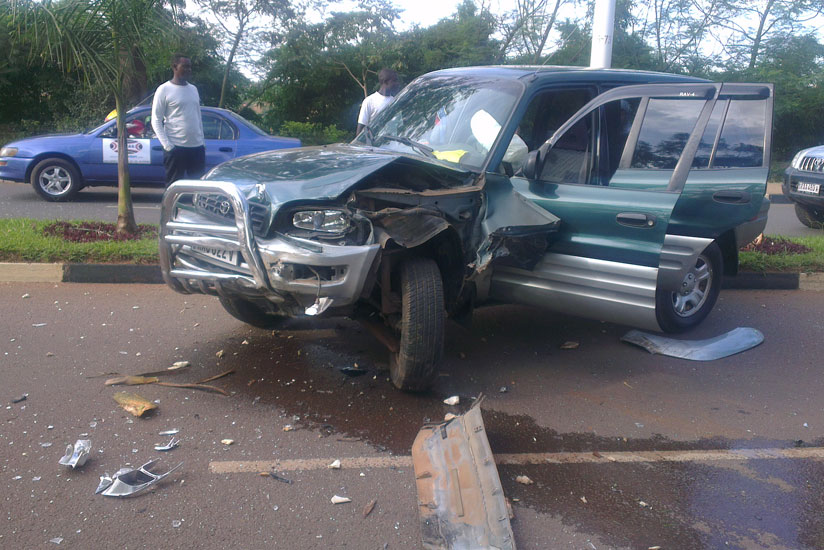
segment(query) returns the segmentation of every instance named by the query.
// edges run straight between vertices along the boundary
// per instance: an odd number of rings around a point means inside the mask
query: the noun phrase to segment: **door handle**
[[[221,152],[231,152],[234,150],[230,147],[220,147],[219,150]]]
[[[749,203],[751,199],[750,193],[742,191],[728,190],[722,190],[713,194],[713,198],[716,202],[736,204],[742,204]]]
[[[656,218],[655,217],[644,213],[630,212],[625,212],[617,214],[616,219],[617,223],[630,227],[649,228],[654,226]]]
[[[154,146],[153,145],[152,150],[157,151],[162,151],[163,149],[163,147],[161,146]]]

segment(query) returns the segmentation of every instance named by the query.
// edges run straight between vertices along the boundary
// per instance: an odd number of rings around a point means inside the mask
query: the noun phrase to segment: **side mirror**
[[[542,160],[541,149],[537,149],[529,152],[523,168],[523,175],[528,179],[533,180],[538,178],[538,176],[541,172],[543,163]]]

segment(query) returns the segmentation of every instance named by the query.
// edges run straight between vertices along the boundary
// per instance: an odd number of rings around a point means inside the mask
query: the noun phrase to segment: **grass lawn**
[[[46,227],[55,222],[51,220],[38,220],[22,218],[0,219],[0,262],[28,262],[117,263],[153,264],[158,262],[158,242],[155,231],[154,236],[137,240],[119,241],[100,240],[92,242],[70,242],[58,236],[49,236],[45,234]],[[100,222],[90,222],[96,224]]]
[[[140,226],[146,229],[154,229],[151,236],[135,240],[114,241],[106,240],[107,232],[98,230],[81,229],[81,237],[77,238],[77,231],[71,240],[45,234],[47,227],[56,223],[51,220],[22,219],[0,219],[0,262],[21,262],[124,263],[155,264],[158,260],[158,242],[156,234],[157,226]],[[766,236],[762,245],[753,250],[741,250],[740,255],[740,271],[763,272],[824,272],[824,235],[809,237],[790,237]],[[807,247],[810,251],[802,253],[781,253],[783,241]],[[72,242],[86,239],[82,237],[82,231],[90,232],[103,239],[92,242]],[[100,222],[72,222],[64,225],[78,226],[84,223],[101,226]]]
[[[811,251],[804,253],[787,253],[767,254],[763,252],[741,250],[739,257],[739,270],[755,272],[824,272],[824,236],[798,237],[786,237],[769,235],[764,237],[764,243],[785,241],[806,247]]]

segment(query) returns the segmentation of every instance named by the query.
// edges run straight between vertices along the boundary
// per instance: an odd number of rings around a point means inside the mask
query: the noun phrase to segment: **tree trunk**
[[[228,83],[228,79],[233,60],[242,38],[245,26],[245,22],[240,22],[238,30],[235,36],[235,39],[227,61],[224,73],[219,102],[218,107],[223,109],[224,105],[226,88]]]
[[[115,93],[117,116],[118,168],[118,213],[116,229],[118,234],[136,233],[137,229],[131,197],[130,184],[130,177],[128,169],[128,159],[127,140],[125,118],[126,114],[123,103],[122,89],[118,89]]]
[[[563,0],[556,0],[553,12],[542,36],[542,38],[534,57],[534,63],[537,64],[540,62],[540,58],[544,47],[548,38],[548,34],[549,34],[553,26],[556,19],[559,8]]]
[[[754,69],[757,59],[764,30],[764,26],[774,3],[774,0],[770,0],[767,5],[764,12],[760,18],[758,30],[755,36],[752,48],[748,69],[750,71]]]

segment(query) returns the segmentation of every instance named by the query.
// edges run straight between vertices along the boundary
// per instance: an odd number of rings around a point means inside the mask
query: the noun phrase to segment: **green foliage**
[[[83,243],[68,242],[59,237],[44,236],[44,228],[52,221],[21,218],[0,219],[0,261],[11,262],[65,262],[88,263],[157,263],[158,257],[157,238],[151,238],[134,241],[103,241]]]
[[[278,134],[287,137],[295,137],[301,139],[302,145],[319,145],[349,141],[353,138],[350,132],[341,130],[334,125],[327,125],[325,126],[320,123],[315,123],[291,121],[285,121],[281,126]]]

